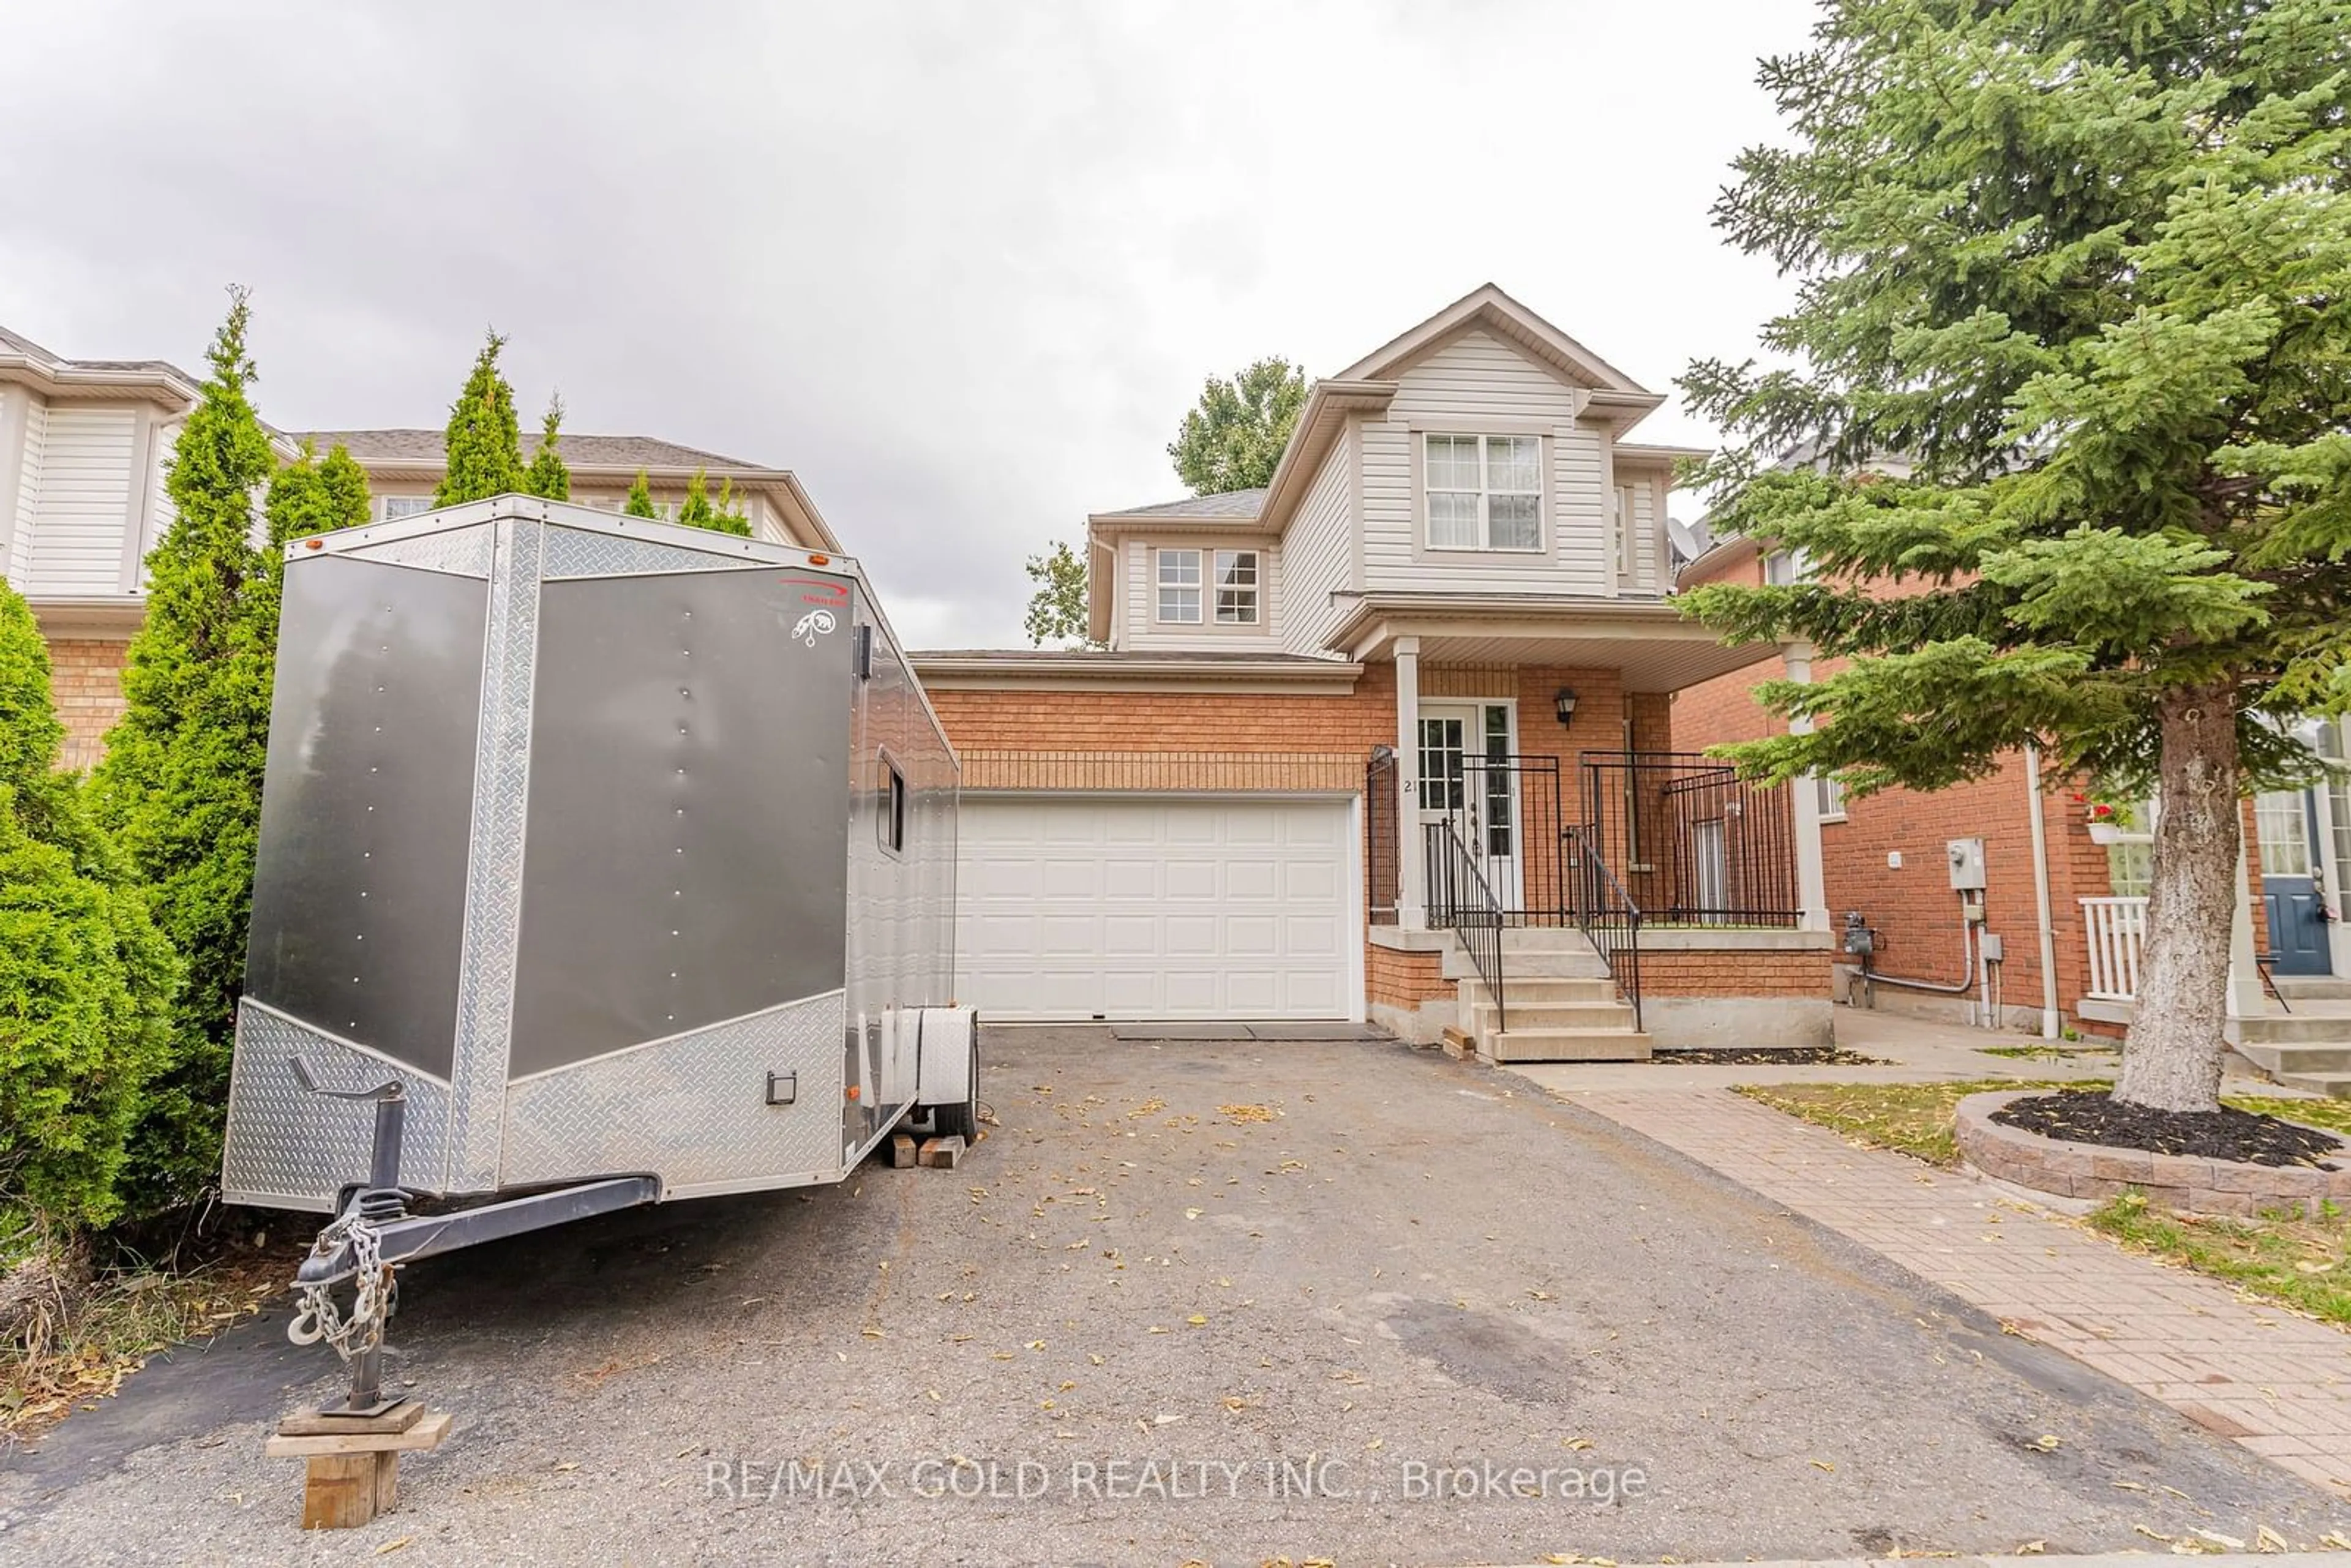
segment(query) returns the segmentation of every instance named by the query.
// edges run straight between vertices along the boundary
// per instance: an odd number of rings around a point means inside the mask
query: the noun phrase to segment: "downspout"
[[[2061,1037],[2055,966],[2054,941],[2043,800],[2040,789],[2040,756],[2036,745],[2026,743],[2024,753],[2043,998],[2041,1037],[2051,1040]]]

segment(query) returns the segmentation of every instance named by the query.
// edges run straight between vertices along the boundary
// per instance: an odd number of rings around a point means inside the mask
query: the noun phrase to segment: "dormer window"
[[[1432,549],[1539,551],[1542,547],[1541,511],[1541,440],[1533,435],[1466,435],[1430,434],[1424,435],[1424,470],[1427,545]]]
[[[1157,622],[1169,624],[1201,625],[1210,618],[1203,611],[1212,605],[1213,624],[1226,626],[1257,625],[1259,620],[1260,591],[1259,552],[1253,550],[1205,550],[1198,549],[1160,548],[1156,551]],[[1212,584],[1204,584],[1204,572],[1213,572]]]

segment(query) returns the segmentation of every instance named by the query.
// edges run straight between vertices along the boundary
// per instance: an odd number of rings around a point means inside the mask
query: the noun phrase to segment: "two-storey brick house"
[[[1506,1056],[1635,1054],[1657,1044],[1821,1040],[1828,1035],[1829,943],[1810,796],[1741,787],[1717,765],[1669,754],[1672,694],[1777,654],[1728,647],[1673,605],[1667,511],[1677,451],[1632,439],[1663,398],[1489,285],[1314,385],[1268,487],[1093,514],[1088,520],[1089,609],[1100,651],[927,653],[915,663],[965,762],[962,975],[970,999],[998,1016],[1081,1019],[1373,1019],[1423,1040],[1458,1020]],[[1515,1040],[1495,1046],[1491,985],[1476,979],[1498,956]]]

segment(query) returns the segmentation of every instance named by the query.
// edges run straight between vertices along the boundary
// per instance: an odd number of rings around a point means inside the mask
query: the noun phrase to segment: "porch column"
[[[1825,891],[1818,790],[1810,775],[1792,783],[1792,816],[1795,840],[1796,890],[1801,911],[1800,923],[1802,929],[1824,931],[1831,929]],[[1813,652],[1811,644],[1799,643],[1783,646],[1783,661],[1786,677],[1792,682],[1810,684]],[[1790,718],[1790,733],[1808,733],[1813,728],[1810,717],[1799,716]]]
[[[1397,720],[1395,776],[1399,798],[1396,817],[1398,893],[1398,926],[1403,929],[1426,929],[1425,871],[1418,823],[1419,718],[1417,676],[1418,638],[1398,637],[1394,643]]]
[[[2228,1013],[2231,1018],[2258,1017],[2264,1013],[2267,1006],[2253,945],[2248,856],[2241,843],[2236,876],[2236,893],[2231,919]]]

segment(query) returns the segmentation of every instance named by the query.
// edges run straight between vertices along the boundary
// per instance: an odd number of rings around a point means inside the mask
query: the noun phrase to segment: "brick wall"
[[[1829,997],[1833,955],[1825,949],[1771,950],[1727,949],[1642,949],[1639,959],[1643,996],[1729,997],[1789,997],[1820,1001]]]
[[[988,766],[1011,768],[1014,758],[1063,758],[1114,753],[1138,757],[1180,753],[1231,758],[1267,754],[1355,758],[1352,787],[1361,788],[1361,770],[1374,745],[1395,743],[1394,667],[1368,667],[1348,695],[1154,691],[1119,692],[942,688],[929,691],[931,701],[958,753],[997,759]],[[1154,774],[1130,774],[1138,782],[1063,787],[1042,781],[1026,787],[1186,788],[1147,781]],[[1263,783],[1236,788],[1330,788],[1322,783],[1302,786]],[[1022,787],[1000,782],[974,788]]]
[[[1458,994],[1455,983],[1443,978],[1441,952],[1406,952],[1367,944],[1365,963],[1366,996],[1370,1003],[1410,1010],[1428,1000],[1450,998]]]
[[[1823,882],[1833,921],[1857,908],[1881,934],[1876,967],[1900,977],[1949,982],[1960,978],[1963,928],[1958,894],[1949,888],[1944,845],[1952,838],[1985,839],[1987,930],[2003,938],[2002,1001],[2005,1008],[2040,1008],[2043,985],[2031,852],[2032,811],[2042,812],[2048,860],[2054,971],[2060,1011],[2074,1014],[2090,983],[2087,925],[2079,899],[2111,894],[2106,850],[2088,838],[2083,790],[2071,788],[2029,793],[2022,752],[2007,754],[1992,775],[1928,794],[1897,789],[1847,801],[1844,820],[1823,822]],[[1673,695],[1671,727],[1674,749],[1691,750],[1785,732],[1785,721],[1766,712],[1751,695],[1756,683],[1782,674],[1775,661],[1684,689]],[[1761,562],[1755,559],[1723,572],[1715,580],[1761,582]],[[2252,900],[2256,951],[2267,951],[2265,914],[2257,896]],[[1813,665],[1816,680],[1835,674],[1844,662],[1822,659]],[[2245,806],[2249,866],[2253,864],[2251,805]]]
[[[57,710],[67,729],[61,761],[64,768],[78,769],[94,767],[103,754],[105,735],[124,711],[120,677],[129,645],[127,640],[61,639],[49,643],[53,693]]]

